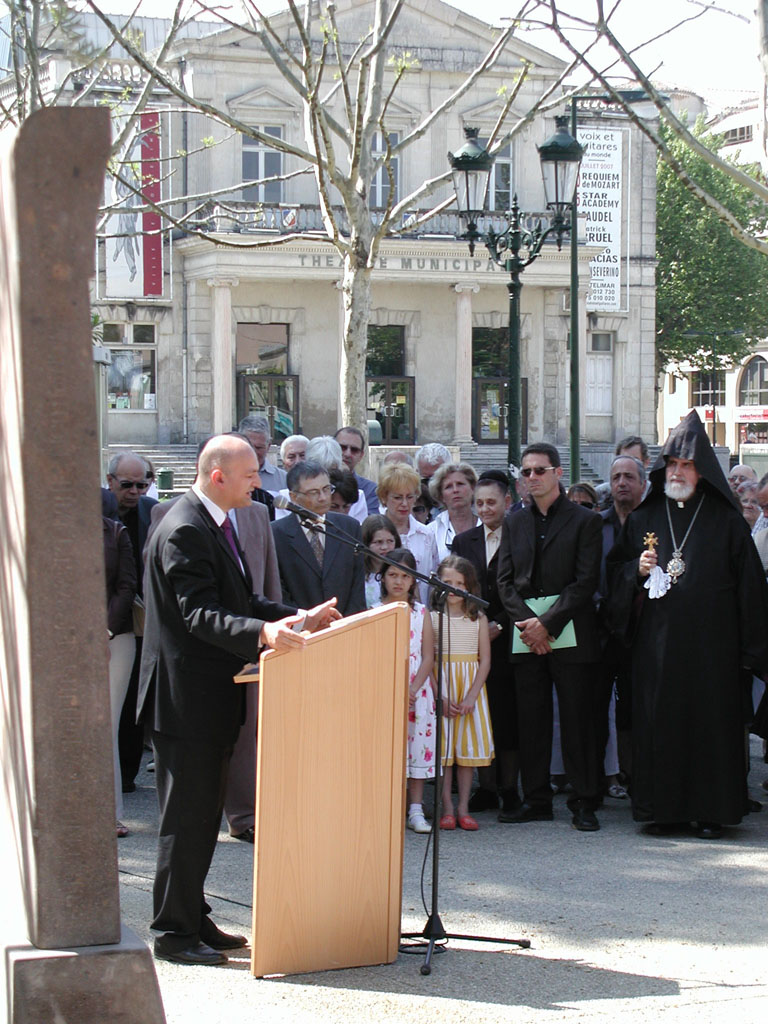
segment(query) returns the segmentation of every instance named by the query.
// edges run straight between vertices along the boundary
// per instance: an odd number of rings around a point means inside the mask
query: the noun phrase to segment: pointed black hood
[[[701,477],[697,488],[718,494],[741,512],[741,508],[731,489],[715,454],[705,429],[696,411],[692,409],[670,433],[650,473],[651,493],[664,494],[666,461],[670,457],[693,461]]]

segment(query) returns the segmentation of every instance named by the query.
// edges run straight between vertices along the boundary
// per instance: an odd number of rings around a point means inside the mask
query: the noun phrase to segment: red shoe
[[[480,828],[477,822],[471,815],[463,815],[458,817],[458,824],[461,829],[468,831],[476,831]]]
[[[456,817],[452,814],[445,814],[440,818],[439,826],[441,830],[454,830],[456,827]]]

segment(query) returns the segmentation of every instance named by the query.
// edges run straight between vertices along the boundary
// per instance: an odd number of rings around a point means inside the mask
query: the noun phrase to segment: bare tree
[[[719,217],[742,243],[768,253],[768,243],[715,198],[680,162],[653,123],[638,117],[617,88],[617,73],[626,73],[643,86],[674,133],[709,162],[754,192],[761,202],[768,200],[766,185],[708,149],[671,111],[640,61],[647,39],[628,48],[612,30],[618,8],[631,0],[578,0],[520,0],[521,6],[462,84],[404,136],[390,145],[387,118],[398,87],[413,69],[410,57],[392,44],[393,31],[406,0],[373,0],[371,30],[353,45],[343,37],[333,0],[303,5],[289,0],[283,14],[265,17],[257,0],[244,0],[244,16],[234,21],[228,11],[199,0],[179,0],[162,47],[147,54],[131,29],[131,18],[109,17],[95,0],[83,2],[106,25],[116,46],[142,69],[144,77],[140,94],[129,97],[129,111],[113,151],[118,155],[155,88],[175,97],[180,107],[201,112],[232,131],[290,155],[300,168],[292,173],[313,175],[320,204],[324,236],[341,256],[344,321],[340,387],[342,414],[346,422],[365,423],[365,364],[373,269],[383,240],[400,232],[403,213],[432,202],[416,223],[421,223],[452,202],[452,196],[436,203],[431,198],[449,182],[448,172],[422,182],[412,193],[397,199],[391,187],[385,209],[373,209],[372,182],[382,173],[394,181],[394,160],[435,125],[499,60],[514,36],[527,27],[543,27],[570,52],[571,60],[521,117],[510,116],[526,75],[525,65],[499,101],[498,117],[491,139],[491,152],[498,151],[540,112],[561,105],[573,90],[565,82],[579,68],[585,69],[588,82],[604,89],[650,139],[687,188]],[[207,14],[258,42],[299,101],[303,112],[303,140],[269,137],[222,109],[197,98],[176,72],[184,26],[196,15]],[[47,97],[41,83],[40,64],[50,26],[71,32],[74,59],[69,78],[81,67],[97,68],[106,54],[78,51],[75,20],[70,17],[70,0],[4,0],[13,15],[13,40],[32,58],[15,63],[16,103],[1,108],[0,115],[15,121],[43,102],[60,102],[63,92]],[[135,213],[150,209],[162,214],[162,231],[173,225],[202,235],[218,245],[253,247],[289,243],[296,234],[258,240],[222,239],[194,221],[213,193],[180,196],[178,187],[169,198],[150,203],[144,194],[130,197]],[[111,169],[129,193],[137,187],[116,163]],[[691,14],[667,31],[684,33],[687,22],[702,15],[702,9],[692,8]],[[87,103],[97,75],[90,75],[88,86],[69,101]],[[764,27],[768,0],[759,4]],[[383,152],[373,146],[376,138],[384,141]]]
[[[576,6],[561,0],[533,0],[521,22],[531,27],[548,29],[555,40],[564,46],[577,64],[587,72],[589,84],[598,84],[654,144],[660,156],[690,192],[719,219],[740,242],[763,253],[768,253],[768,242],[761,232],[762,217],[756,217],[754,221],[742,222],[698,180],[692,176],[651,121],[638,115],[616,81],[620,71],[641,86],[675,136],[706,162],[740,185],[749,189],[761,204],[768,203],[768,187],[761,173],[749,174],[744,168],[707,147],[688,125],[674,114],[660,89],[652,81],[653,71],[641,66],[642,50],[660,35],[682,34],[691,21],[716,12],[728,15],[732,13],[714,3],[703,3],[691,0],[691,13],[661,33],[629,46],[618,37],[611,24],[621,6],[632,0],[592,0],[591,6],[583,0]],[[760,27],[760,49],[764,71],[768,65],[768,35],[766,29],[768,14],[768,0],[761,0],[757,11]],[[600,44],[609,51],[609,59],[592,57],[591,51],[600,49]]]
[[[220,10],[198,1],[196,9],[218,15],[223,22],[257,40],[301,103],[304,117],[304,145],[265,135],[222,110],[200,100],[182,86],[159,55],[147,55],[115,20],[101,11],[95,0],[87,0],[88,6],[105,24],[121,47],[151,78],[189,108],[199,111],[240,134],[291,155],[302,163],[301,173],[312,173],[316,184],[325,236],[341,256],[344,321],[340,382],[342,416],[345,422],[366,423],[365,370],[372,275],[383,238],[399,233],[403,213],[424,202],[451,179],[448,171],[421,183],[414,191],[395,201],[395,188],[389,188],[386,208],[373,210],[372,183],[381,172],[394,181],[394,162],[403,151],[425,135],[498,61],[516,30],[514,23],[506,27],[462,84],[403,137],[391,145],[386,127],[388,112],[397,88],[412,68],[407,54],[390,45],[392,33],[405,0],[374,0],[371,31],[349,51],[349,41],[343,39],[333,2],[300,6],[293,0],[287,0],[287,19],[265,17],[255,0],[245,0],[246,19],[235,23]],[[525,66],[499,103],[499,114],[492,141],[494,151],[502,147],[542,109],[557,101],[565,73],[547,89],[514,125],[506,122],[525,76]],[[452,195],[425,212],[411,229],[452,202]],[[275,238],[259,242],[235,242],[242,246],[275,245]],[[375,151],[375,139],[384,140],[383,152]],[[178,223],[166,205],[164,211],[170,223]],[[279,238],[280,243],[292,240],[291,235]]]

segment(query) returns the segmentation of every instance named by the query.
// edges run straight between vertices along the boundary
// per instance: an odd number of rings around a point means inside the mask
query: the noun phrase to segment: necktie
[[[310,529],[309,536],[309,542],[312,550],[320,566],[322,569],[324,557],[324,548],[317,530]]]
[[[235,540],[233,528],[231,521],[228,515],[227,515],[222,523],[221,528],[228,543],[234,555],[236,560],[242,571],[242,564],[239,552]]]
[[[487,564],[489,564],[500,546],[500,539],[497,532],[493,531],[487,535],[486,542],[486,550]]]

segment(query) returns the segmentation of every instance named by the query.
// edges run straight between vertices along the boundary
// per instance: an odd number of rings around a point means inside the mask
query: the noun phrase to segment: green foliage
[[[702,206],[664,162],[659,160],[657,175],[657,355],[661,367],[671,360],[691,362],[694,367],[711,369],[713,342],[720,366],[726,366],[752,352],[755,342],[768,336],[768,257],[736,240],[714,213]],[[661,130],[668,145],[695,180],[753,232],[764,233],[768,225],[768,209],[747,188],[740,186],[678,141],[662,122]],[[719,151],[723,139],[706,133],[703,124],[698,121],[693,131],[710,150]],[[759,175],[759,168],[749,167],[750,174]]]
[[[401,75],[410,70],[416,70],[420,67],[420,63],[416,57],[415,59],[410,51],[403,51],[391,55],[388,59],[387,63],[397,74]]]

